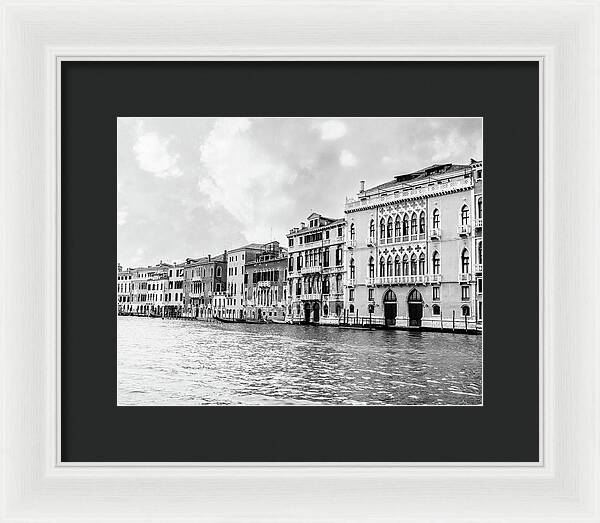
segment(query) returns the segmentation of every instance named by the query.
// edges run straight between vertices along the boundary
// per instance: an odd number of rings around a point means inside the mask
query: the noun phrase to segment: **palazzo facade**
[[[263,250],[258,254],[254,260],[246,262],[244,277],[244,294],[245,314],[246,320],[285,320],[287,309],[287,280],[288,254],[286,249],[281,247],[278,241],[273,241],[263,246]]]
[[[412,173],[395,176],[393,180],[366,190],[363,181],[356,198],[346,202],[345,211],[347,224],[345,301],[349,317],[368,317],[391,326],[471,329],[482,328],[483,304],[483,163],[472,160],[469,165],[446,164],[434,165]]]
[[[293,322],[316,323],[338,323],[344,309],[344,280],[345,276],[344,255],[344,248],[346,229],[346,220],[329,218],[313,212],[308,218],[308,225],[303,221],[299,227],[291,229],[288,235],[288,317]]]

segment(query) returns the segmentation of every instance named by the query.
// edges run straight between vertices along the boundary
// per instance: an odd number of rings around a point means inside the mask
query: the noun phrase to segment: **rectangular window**
[[[440,288],[439,286],[436,286],[432,287],[432,299],[437,301],[438,300],[440,299]]]
[[[354,289],[350,289],[349,292],[349,301],[354,301]]]
[[[368,288],[368,297],[369,301],[373,301],[374,299],[374,289],[370,288],[369,290]]]
[[[483,278],[479,277],[478,279],[477,277],[477,292],[478,294],[482,294],[483,292]]]
[[[325,233],[325,238],[328,239],[329,239],[330,235],[330,231],[328,229]]]
[[[461,299],[464,300],[469,300],[470,296],[469,295],[469,286],[465,285],[464,285],[462,286],[461,287]]]
[[[294,238],[289,238],[289,247],[293,247],[294,242],[293,239]]]

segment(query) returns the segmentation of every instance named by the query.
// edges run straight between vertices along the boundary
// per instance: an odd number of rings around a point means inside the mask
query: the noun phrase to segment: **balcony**
[[[350,249],[354,249],[356,246],[356,241],[355,239],[351,239],[347,241],[347,248]]]
[[[376,242],[375,237],[368,237],[366,242],[367,246],[374,246]]]
[[[471,227],[470,223],[465,225],[460,225],[457,227],[457,231],[459,236],[466,236],[470,235],[471,231]]]
[[[288,274],[288,278],[293,278],[298,277],[302,274],[301,273],[300,271],[289,271]]]
[[[331,240],[329,239],[324,239],[323,241],[323,245],[329,245],[331,242]]]
[[[474,269],[475,267],[475,273],[477,274],[482,274],[483,264],[475,264]]]
[[[483,226],[483,218],[477,218],[475,222],[475,227],[478,228],[482,228]]]
[[[375,284],[375,279],[374,277],[370,277],[368,279],[367,277],[365,284],[367,285],[365,286],[373,287]]]
[[[458,276],[459,282],[463,283],[464,282],[468,283],[469,282],[471,281],[472,277],[471,273],[460,273]]]
[[[339,266],[325,267],[322,270],[323,274],[327,274],[340,272],[344,271],[344,266],[342,265],[337,265]]]
[[[270,287],[272,282],[268,281],[259,281],[257,284],[259,288],[262,287]]]
[[[321,272],[321,266],[311,266],[307,267],[303,267],[301,270],[301,274],[304,274],[317,273]]]
[[[314,300],[320,300],[321,298],[321,294],[317,293],[307,293],[301,295],[301,299],[305,301]]]
[[[330,296],[331,299],[334,300],[343,300],[343,293],[332,293]]]
[[[430,230],[430,235],[429,233],[430,239],[435,239],[439,240],[441,237],[441,232],[440,228],[433,228],[431,229]]]
[[[431,283],[441,283],[442,279],[441,274],[430,274],[432,275],[428,275],[428,282]]]
[[[346,286],[349,287],[355,287],[356,283],[356,279],[352,278],[353,279],[348,279],[346,282]]]

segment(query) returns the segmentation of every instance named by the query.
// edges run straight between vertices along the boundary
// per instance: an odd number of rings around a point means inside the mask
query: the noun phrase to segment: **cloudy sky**
[[[345,198],[356,194],[361,179],[369,187],[390,180],[394,175],[413,171],[432,164],[444,162],[463,163],[473,158],[482,159],[482,121],[477,118],[432,119],[425,118],[118,118],[117,224],[118,236],[118,261],[125,267],[154,264],[162,260],[170,262],[222,252],[252,242],[285,241],[285,234],[313,211],[332,217],[342,217]]]

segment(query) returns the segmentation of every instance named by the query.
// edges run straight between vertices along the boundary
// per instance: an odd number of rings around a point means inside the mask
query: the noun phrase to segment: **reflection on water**
[[[420,332],[341,329],[336,327],[208,323],[204,322],[118,316],[118,405],[468,405],[481,404],[482,336]]]

